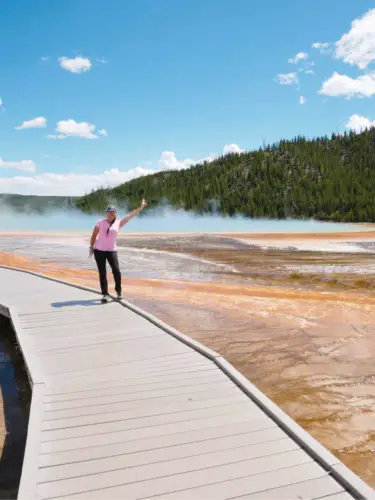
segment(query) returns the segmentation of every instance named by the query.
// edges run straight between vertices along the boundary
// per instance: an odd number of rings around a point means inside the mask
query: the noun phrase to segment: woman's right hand
[[[94,252],[94,248],[92,247],[90,247],[89,250],[89,258],[90,258],[92,257]]]

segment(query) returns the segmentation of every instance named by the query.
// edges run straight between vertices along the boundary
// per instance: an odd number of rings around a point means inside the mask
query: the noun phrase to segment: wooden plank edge
[[[0,315],[5,317],[9,319],[10,319],[10,313],[8,308],[4,305],[0,304]]]
[[[28,342],[27,336],[24,335],[22,327],[20,323],[18,313],[16,309],[12,306],[8,308],[9,315],[18,344],[22,352],[25,365],[31,387],[35,384],[43,383],[39,371],[38,364],[38,360],[36,356],[29,347]]]
[[[121,305],[135,313],[175,338],[179,340],[186,345],[190,347],[212,361],[216,359],[222,357],[218,353],[200,343],[185,335],[180,332],[157,318],[153,315],[143,310],[127,301],[123,299],[120,301],[118,301]]]
[[[18,493],[18,500],[37,500],[37,477],[38,471],[41,441],[42,417],[43,400],[45,388],[45,384],[39,383],[32,386],[32,398],[30,408],[29,420],[27,437],[21,475],[20,483]]]

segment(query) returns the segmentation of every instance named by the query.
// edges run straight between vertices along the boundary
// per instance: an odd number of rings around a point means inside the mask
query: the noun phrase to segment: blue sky
[[[370,126],[375,117],[372,97],[375,93],[375,15],[370,1],[316,0],[312,2],[270,0],[265,2],[244,0],[41,0],[13,0],[2,5],[2,29],[0,33],[0,192],[17,192],[25,194],[82,194],[99,185],[114,185],[136,176],[166,168],[186,168],[193,162],[229,151],[255,148],[262,144],[301,134],[313,136]]]

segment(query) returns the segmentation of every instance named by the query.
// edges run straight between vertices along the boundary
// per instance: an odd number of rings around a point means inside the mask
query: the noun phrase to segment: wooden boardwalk
[[[240,499],[267,500],[315,499],[342,500],[353,498],[374,498],[374,492],[331,454],[305,432],[220,356],[163,324],[155,318],[127,303],[112,302],[102,306],[95,292],[22,271],[0,268],[0,314],[10,316],[23,353],[33,387],[28,436],[19,495],[20,500],[46,499],[129,500],[137,499],[202,500]]]

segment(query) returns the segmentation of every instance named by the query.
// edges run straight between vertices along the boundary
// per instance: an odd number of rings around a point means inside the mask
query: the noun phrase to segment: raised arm
[[[141,204],[140,207],[139,207],[133,211],[126,217],[120,220],[120,228],[124,226],[126,224],[133,218],[139,214],[147,205],[146,201],[143,199]]]

